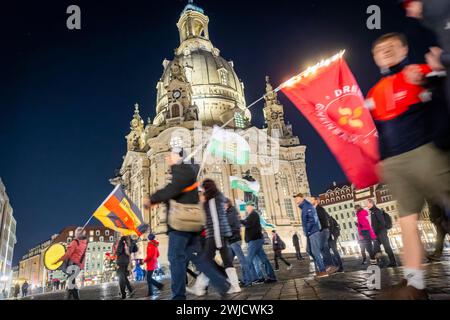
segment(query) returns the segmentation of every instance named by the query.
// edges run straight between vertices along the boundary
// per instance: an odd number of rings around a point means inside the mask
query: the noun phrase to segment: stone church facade
[[[214,125],[221,126],[227,124],[224,129],[236,131],[248,140],[251,148],[251,162],[247,165],[237,165],[220,159],[207,162],[200,174],[200,178],[213,178],[225,195],[233,200],[237,199],[244,200],[244,193],[239,190],[231,190],[229,176],[243,177],[247,171],[260,183],[261,188],[258,198],[258,206],[267,222],[274,224],[287,245],[289,251],[293,251],[291,240],[294,230],[302,236],[300,212],[291,196],[296,192],[310,193],[305,160],[306,146],[301,145],[299,138],[293,135],[292,128],[284,119],[284,110],[267,76],[265,102],[263,111],[266,125],[262,130],[251,125],[251,109],[247,109],[244,93],[244,85],[235,72],[233,62],[225,60],[209,39],[208,25],[209,21],[203,10],[190,1],[181,14],[177,25],[180,37],[180,45],[175,50],[173,60],[163,60],[163,75],[157,84],[156,115],[152,122],[149,118],[146,124],[141,117],[139,107],[135,105],[134,115],[131,121],[130,133],[126,136],[127,144],[127,152],[117,176],[110,182],[114,184],[121,183],[130,197],[143,212],[145,221],[150,224],[152,231],[157,234],[160,242],[161,257],[160,262],[167,265],[166,208],[162,206],[148,210],[143,210],[143,199],[146,194],[150,194],[163,187],[170,181],[170,170],[165,159],[172,146],[182,146],[189,154],[208,139]],[[194,159],[201,164],[203,152],[199,152]],[[263,142],[259,138],[254,137],[268,137]],[[305,242],[302,238],[303,251]]]

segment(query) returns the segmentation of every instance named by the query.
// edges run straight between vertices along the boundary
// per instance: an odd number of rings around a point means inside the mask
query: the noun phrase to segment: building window
[[[67,238],[67,243],[70,243],[72,240],[72,238],[70,237]]]
[[[353,228],[352,227],[352,224],[349,222],[348,221],[349,229]]]
[[[285,208],[288,216],[291,220],[295,220],[294,213],[292,205],[292,203],[291,199],[284,199],[285,204]]]
[[[347,212],[347,217],[350,218],[350,214],[351,213]]]
[[[346,229],[346,224],[343,224],[344,229],[346,230],[347,228]]]
[[[109,236],[109,232],[110,234],[109,230],[105,230],[105,235],[108,236]]]
[[[96,230],[95,233],[96,236],[100,236],[100,230]]]
[[[228,84],[228,73],[225,69],[221,69],[220,71],[219,69],[220,83],[223,85],[227,86]]]
[[[112,236],[110,236],[109,239],[111,242],[114,241],[114,237]]]
[[[99,239],[100,242],[104,242],[104,237],[102,236],[100,236]]]
[[[94,231],[92,230],[90,230],[89,235],[92,236],[94,235]]]
[[[342,221],[344,218],[344,216],[342,212],[341,215]]]
[[[74,233],[73,231],[69,231],[69,236],[72,237],[73,237]]]
[[[245,128],[245,122],[244,118],[242,114],[238,112],[236,112],[234,116],[235,122],[235,126],[238,128]]]

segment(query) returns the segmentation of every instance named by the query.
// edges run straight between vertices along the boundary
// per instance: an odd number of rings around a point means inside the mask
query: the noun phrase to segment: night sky
[[[125,1],[24,1],[20,0],[2,4],[2,43],[0,81],[1,102],[0,125],[0,177],[4,180],[17,222],[17,243],[15,249],[15,264],[29,248],[46,239],[66,226],[83,224],[111,190],[108,180],[119,166],[126,151],[125,139],[136,101],[141,105],[141,117],[155,117],[156,84],[163,71],[162,62],[164,58],[173,59],[173,50],[179,43],[176,22],[187,1],[176,0],[152,1],[135,0]],[[244,81],[248,105],[264,93],[264,76],[270,74],[274,87],[311,64],[346,48],[346,58],[364,93],[378,80],[379,73],[371,58],[370,48],[373,40],[383,33],[398,31],[406,33],[411,43],[411,62],[422,62],[425,51],[433,42],[433,37],[414,20],[406,18],[397,1],[335,1],[272,1],[196,0],[210,18],[210,38],[225,59],[234,60],[236,73]],[[312,194],[321,192],[334,181],[347,181],[324,143],[293,105],[280,92],[280,99],[285,107],[286,119],[293,124],[294,132],[307,147],[307,168]],[[82,13],[82,31],[71,31],[66,28],[66,8],[72,4],[80,5]],[[366,7],[371,4],[379,4],[382,10],[382,30],[367,30],[366,25]],[[262,103],[252,108],[253,124],[260,127],[263,123]]]

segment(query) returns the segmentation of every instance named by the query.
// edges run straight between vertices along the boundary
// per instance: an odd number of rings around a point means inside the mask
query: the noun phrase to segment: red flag
[[[303,114],[318,132],[332,152],[349,180],[358,188],[363,188],[378,183],[379,179],[376,170],[376,166],[379,160],[377,131],[369,112],[364,106],[364,98],[354,77],[344,59],[339,55],[308,70],[302,75],[294,78],[282,85],[281,89]]]

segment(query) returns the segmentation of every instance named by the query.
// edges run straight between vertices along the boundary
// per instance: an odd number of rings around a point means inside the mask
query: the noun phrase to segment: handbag
[[[206,222],[206,216],[202,205],[198,204],[184,204],[177,202],[174,200],[169,200],[169,206],[168,225],[175,230],[185,232],[200,232],[203,228]]]

